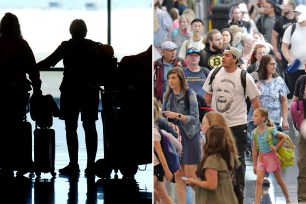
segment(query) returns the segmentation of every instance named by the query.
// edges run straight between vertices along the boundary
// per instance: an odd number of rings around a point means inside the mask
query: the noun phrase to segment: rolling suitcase
[[[51,128],[40,128],[36,127],[34,131],[34,156],[35,172],[37,177],[40,177],[41,173],[50,173],[53,177],[56,175],[55,168],[55,130]]]
[[[29,122],[25,119],[21,124],[21,126],[17,127],[17,132],[16,137],[18,138],[15,138],[16,144],[12,156],[12,164],[13,170],[17,170],[17,175],[22,175],[29,172],[30,172],[31,175],[34,171],[33,167],[32,150],[32,126],[30,122]]]

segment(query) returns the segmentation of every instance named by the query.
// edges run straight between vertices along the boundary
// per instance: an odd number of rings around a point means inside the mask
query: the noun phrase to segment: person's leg
[[[176,192],[177,204],[186,204],[186,185],[184,180],[183,182],[182,176],[184,175],[184,171],[180,170],[176,172],[175,171],[174,177],[175,175],[175,188]],[[181,168],[182,170],[184,166],[181,166]]]
[[[83,126],[85,134],[85,138],[87,154],[87,166],[85,172],[86,173],[94,173],[94,166],[96,157],[97,149],[97,143],[98,135],[97,133],[95,121],[83,121]]]
[[[297,193],[298,201],[301,202],[306,202],[306,140],[304,137],[300,136],[299,139],[300,139],[298,145],[298,158],[297,162],[298,168],[299,170],[297,179],[298,185]]]
[[[263,170],[257,168],[257,176],[256,181],[255,196],[255,204],[260,204],[261,202],[262,188],[264,176],[266,172]]]
[[[197,165],[184,165],[184,172],[186,177],[189,178],[195,178],[196,180],[197,176],[196,175]],[[193,193],[194,193],[191,187],[189,186],[187,186],[186,189],[186,204],[192,204],[193,202]]]
[[[66,137],[67,145],[70,162],[69,163],[67,166],[59,170],[59,173],[64,174],[78,174],[80,170],[79,171],[78,158],[78,145],[77,124],[77,120],[72,120],[71,118],[67,118],[65,119]]]
[[[287,202],[288,201],[290,200],[288,190],[286,184],[285,184],[281,174],[281,171],[279,170],[275,172],[274,171],[275,180],[276,178],[277,182],[281,188],[281,189],[283,193],[286,198]]]
[[[242,190],[243,191],[244,191],[245,183],[245,170],[246,166],[245,161],[245,154],[247,143],[247,125],[245,124],[246,125],[241,125],[233,127],[231,127],[231,130],[235,139],[236,144],[238,152],[239,160],[241,162],[241,166],[237,169],[237,176],[239,176],[240,182],[240,186]]]

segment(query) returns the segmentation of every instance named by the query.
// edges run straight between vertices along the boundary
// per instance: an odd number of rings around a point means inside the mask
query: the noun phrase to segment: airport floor
[[[78,130],[79,136],[79,157],[80,175],[77,177],[66,177],[58,174],[58,170],[68,164],[69,160],[66,142],[64,125],[63,121],[54,118],[54,122],[52,128],[56,129],[56,144],[55,167],[56,176],[54,177],[49,173],[42,173],[39,179],[34,175],[33,179],[29,173],[21,177],[15,177],[11,179],[0,178],[0,204],[62,204],[66,203],[73,204],[95,204],[104,203],[108,204],[125,203],[148,203],[152,204],[152,191],[153,187],[152,174],[152,164],[142,165],[137,166],[139,169],[133,178],[124,179],[119,171],[116,175],[114,171],[111,174],[111,179],[102,179],[97,176],[88,178],[83,174],[86,167],[86,151],[84,133],[80,121]],[[102,123],[100,117],[96,124],[98,132],[98,147],[97,160],[104,158],[103,145]],[[28,115],[28,119],[32,124],[33,130],[35,125]]]

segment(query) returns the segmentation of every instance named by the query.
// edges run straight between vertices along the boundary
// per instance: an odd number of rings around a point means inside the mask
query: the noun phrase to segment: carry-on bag
[[[37,177],[40,177],[41,173],[50,173],[53,177],[56,175],[55,168],[55,130],[51,128],[40,128],[36,127],[34,131],[34,156],[35,172]]]

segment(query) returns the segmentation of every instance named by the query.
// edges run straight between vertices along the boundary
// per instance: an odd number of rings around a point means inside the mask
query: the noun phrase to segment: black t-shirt
[[[300,76],[296,82],[295,86],[294,95],[295,96],[299,97],[297,98],[302,98],[306,99],[305,94],[306,77],[306,75],[301,75],[303,76]]]
[[[282,42],[282,38],[287,27],[288,27],[297,21],[296,20],[295,18],[291,19],[286,18],[285,16],[281,16],[275,23],[273,29],[274,30],[279,33],[278,44],[278,46],[280,46]]]

